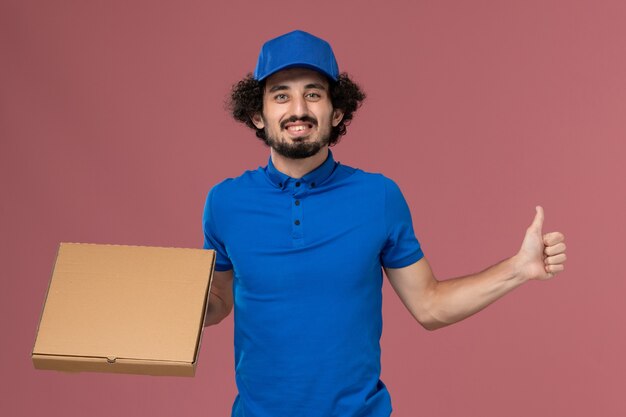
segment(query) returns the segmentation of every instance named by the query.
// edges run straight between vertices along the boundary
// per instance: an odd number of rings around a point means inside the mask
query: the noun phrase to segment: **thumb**
[[[532,223],[529,228],[534,229],[541,233],[544,219],[544,212],[542,207],[540,206],[536,206],[536,214],[534,218]]]

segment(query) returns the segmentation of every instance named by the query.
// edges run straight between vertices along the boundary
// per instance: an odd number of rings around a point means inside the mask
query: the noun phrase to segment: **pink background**
[[[527,284],[467,321],[435,332],[424,331],[412,319],[386,281],[384,289],[383,379],[392,393],[394,416],[626,416],[625,280],[618,263],[624,252],[626,95],[626,3],[622,1],[434,1],[342,2],[68,1],[0,1],[0,160],[2,200],[0,207],[2,290],[0,296],[1,343],[0,414],[4,416],[174,416],[228,416],[235,393],[232,344],[232,317],[205,332],[197,375],[194,379],[102,374],[69,374],[33,370],[30,355],[58,243],[64,241],[195,247],[202,246],[201,215],[206,192],[215,182],[267,163],[268,151],[247,129],[231,120],[222,105],[230,86],[253,68],[261,42],[295,28],[305,29],[332,42],[342,70],[349,72],[370,96],[334,153],[342,163],[385,174],[399,183],[412,209],[416,233],[438,279],[474,273],[517,252],[538,203],[546,210],[545,232],[559,230],[567,236],[567,269],[550,282]]]

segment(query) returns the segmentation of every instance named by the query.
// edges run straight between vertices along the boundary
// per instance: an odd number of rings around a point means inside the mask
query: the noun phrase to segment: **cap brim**
[[[304,63],[292,63],[276,67],[275,69],[259,78],[255,74],[255,78],[259,81],[263,81],[270,76],[280,71],[291,68],[306,68],[314,70],[324,75],[333,81],[337,81],[339,77],[336,77],[323,70],[321,67],[315,65]]]

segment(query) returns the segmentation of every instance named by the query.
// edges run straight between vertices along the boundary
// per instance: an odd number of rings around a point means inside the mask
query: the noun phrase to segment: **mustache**
[[[291,117],[285,120],[281,123],[281,129],[285,129],[285,125],[288,123],[294,123],[298,121],[306,122],[310,123],[314,126],[317,126],[317,121],[313,117],[307,116],[299,117],[295,116],[291,116]]]

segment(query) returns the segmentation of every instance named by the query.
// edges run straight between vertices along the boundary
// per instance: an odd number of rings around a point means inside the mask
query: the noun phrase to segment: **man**
[[[274,417],[345,416],[389,417],[391,410],[390,395],[380,377],[381,302],[382,268],[405,306],[422,326],[432,331],[470,316],[530,279],[549,279],[564,269],[565,253],[564,236],[559,232],[542,234],[543,210],[540,206],[517,254],[479,273],[439,282],[434,276],[413,231],[409,209],[397,184],[382,175],[368,173],[335,162],[329,147],[338,141],[365,96],[344,72],[340,74],[330,44],[303,31],[294,31],[264,43],[254,75],[249,75],[232,88],[231,107],[234,117],[250,126],[271,149],[267,166],[218,183],[208,194],[203,219],[206,248],[217,250],[216,269],[205,324],[217,324],[235,308],[235,349],[236,381],[239,393],[232,407],[232,416]]]

